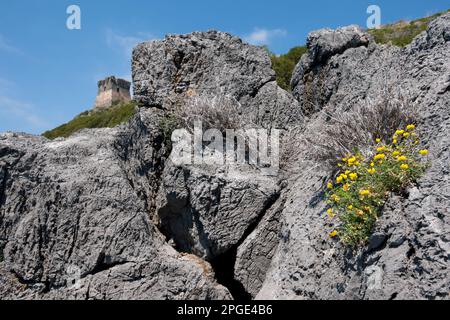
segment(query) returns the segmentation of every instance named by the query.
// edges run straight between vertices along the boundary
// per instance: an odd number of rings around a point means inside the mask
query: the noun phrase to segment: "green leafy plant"
[[[90,111],[86,111],[82,113],[69,122],[54,129],[44,132],[42,135],[49,139],[54,139],[60,137],[68,137],[79,130],[87,128],[97,128],[114,127],[129,120],[135,113],[135,107],[136,105],[133,101],[128,103],[121,103],[104,110],[96,111],[97,110]]]
[[[418,135],[415,131],[415,126],[411,124],[403,130],[397,130],[389,143],[383,143],[382,139],[377,139],[371,157],[364,157],[361,152],[357,151],[344,157],[338,164],[338,172],[334,180],[327,183],[327,196],[330,206],[327,212],[329,219],[338,218],[337,228],[328,234],[332,238],[338,237],[345,245],[356,246],[363,245],[367,242],[376,223],[381,213],[381,209],[391,193],[400,193],[423,174],[428,164],[422,159],[428,155],[428,150],[420,149],[420,143]]]
[[[164,142],[171,150],[172,146],[172,141],[171,139],[173,131],[177,129],[178,126],[179,128],[179,122],[177,118],[174,114],[168,113],[167,113],[160,119],[159,124],[159,128],[162,133],[164,138]]]
[[[291,91],[290,84],[294,68],[300,60],[303,54],[307,53],[307,48],[304,46],[299,46],[291,49],[288,53],[283,55],[279,55],[271,54],[272,67],[276,73],[277,81],[278,85],[282,88],[288,91]]]

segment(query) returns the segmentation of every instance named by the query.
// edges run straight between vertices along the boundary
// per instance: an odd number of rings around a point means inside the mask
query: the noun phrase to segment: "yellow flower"
[[[350,210],[354,209],[353,208],[353,205],[349,205],[348,208]]]
[[[378,154],[373,158],[376,160],[381,160],[386,158],[385,154]]]
[[[372,161],[370,164],[371,167],[374,167],[375,165],[374,161],[373,163]]]
[[[342,158],[343,163],[344,162],[347,162],[348,160],[348,158]]]
[[[397,139],[394,139],[393,142],[394,145],[398,143]]]
[[[348,165],[352,166],[350,165],[352,165],[357,161],[356,157],[352,157],[348,159]]]
[[[327,210],[327,213],[330,218],[333,218],[335,215],[333,211],[334,210],[330,208],[330,209]]]
[[[329,237],[332,238],[336,237],[338,234],[339,233],[335,230],[333,231],[330,233],[329,232]]]
[[[429,153],[429,151],[425,149],[421,150],[419,152],[420,155],[428,155]]]
[[[386,146],[382,146],[382,147],[377,148],[377,152],[382,153],[380,152],[384,152],[386,148],[384,147]]]
[[[410,135],[410,133],[408,132],[406,132],[402,135],[406,138],[408,138]]]
[[[359,196],[368,196],[370,195],[370,191],[365,189],[361,190],[360,190],[359,194],[361,195]]]
[[[376,169],[374,168],[370,168],[372,169],[367,169],[367,172],[370,174],[375,174],[376,173]]]
[[[398,151],[394,151],[392,154],[393,157],[396,157],[400,155],[400,152]]]
[[[333,184],[330,182],[328,182],[327,187],[328,189],[332,189],[333,188]]]
[[[343,179],[342,176],[338,176],[336,179],[336,183],[338,184],[342,183]]]
[[[378,137],[376,140],[377,143],[380,143],[381,141],[380,137],[379,139]]]
[[[332,198],[333,201],[337,203],[338,201],[339,203],[340,199],[337,195],[333,195]]]
[[[346,170],[345,173],[345,175],[348,175],[352,172],[350,170]]]
[[[351,173],[349,176],[352,181],[353,181],[357,180],[358,176],[356,173]]]
[[[349,185],[347,184],[346,184],[344,186],[343,184],[343,189],[346,193],[349,189]]]
[[[408,170],[409,168],[408,164],[403,164],[399,167],[403,170]]]
[[[415,129],[416,128],[415,125],[411,124],[406,127],[408,131],[411,131]]]
[[[365,213],[361,210],[357,210],[357,215],[359,216],[363,216],[364,214]]]
[[[405,156],[400,156],[396,159],[401,162],[406,161],[407,161],[407,157]]]
[[[396,135],[400,136],[404,134],[405,131],[403,130],[397,130],[396,133]]]
[[[354,166],[358,167],[359,165],[360,167],[360,162],[358,161],[354,163]]]

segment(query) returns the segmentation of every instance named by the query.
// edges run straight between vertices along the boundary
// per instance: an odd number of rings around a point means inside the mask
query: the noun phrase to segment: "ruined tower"
[[[127,102],[131,100],[130,91],[131,83],[123,79],[116,78],[112,76],[98,82],[98,93],[95,102],[94,109],[102,109],[110,107],[115,104],[121,102]]]

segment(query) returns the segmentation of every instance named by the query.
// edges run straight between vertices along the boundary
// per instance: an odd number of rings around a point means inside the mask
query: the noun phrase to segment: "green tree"
[[[283,55],[279,55],[271,54],[272,67],[276,73],[278,85],[285,90],[290,91],[290,83],[292,76],[293,71],[295,67],[300,60],[303,54],[307,53],[307,48],[304,46],[299,46],[291,49],[288,53]]]

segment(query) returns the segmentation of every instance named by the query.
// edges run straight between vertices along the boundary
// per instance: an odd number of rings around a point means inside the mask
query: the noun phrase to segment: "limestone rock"
[[[169,164],[164,171],[157,205],[161,228],[169,239],[173,240],[180,251],[193,253],[200,257],[210,260],[226,252],[239,242],[252,225],[264,216],[266,209],[272,205],[280,192],[275,178],[262,176],[258,169],[253,172],[244,171],[234,168],[226,167],[210,170],[204,166],[196,166],[176,167]]]
[[[144,105],[161,107],[167,109],[172,108],[174,103],[184,103],[179,101],[184,96],[188,96],[205,94],[212,95],[227,95],[233,97],[241,104],[243,116],[252,118],[253,122],[268,127],[273,126],[283,128],[291,124],[301,122],[302,115],[297,101],[276,85],[275,73],[271,68],[270,57],[264,48],[249,45],[244,43],[238,38],[222,32],[209,31],[207,32],[196,32],[186,35],[175,35],[167,36],[163,41],[153,41],[140,44],[133,50],[133,70],[134,96],[137,101]]]
[[[370,246],[353,253],[337,242],[329,240],[327,236],[330,226],[326,218],[325,205],[321,191],[329,173],[318,162],[303,160],[297,168],[299,174],[292,181],[282,215],[281,240],[258,298],[305,299],[449,299],[450,280],[448,267],[450,222],[448,213],[450,188],[449,172],[450,154],[450,116],[449,107],[450,43],[447,36],[450,29],[450,14],[446,14],[431,23],[427,31],[418,36],[411,44],[402,49],[372,44],[354,47],[346,46],[345,51],[338,50],[330,57],[327,48],[325,53],[317,52],[313,56],[328,55],[327,60],[307,63],[305,59],[300,62],[293,83],[297,96],[306,109],[305,100],[313,98],[322,102],[317,109],[309,109],[310,118],[307,122],[305,133],[323,130],[329,116],[348,111],[370,98],[382,94],[382,83],[408,90],[419,117],[420,134],[430,152],[431,166],[415,187],[411,188],[408,197],[393,196],[385,207]],[[311,80],[304,74],[305,65],[316,74]],[[299,150],[299,159],[308,159],[308,150]],[[310,39],[318,43],[326,41],[327,35],[323,40],[316,34]],[[325,90],[328,94],[324,100],[319,94]]]
[[[276,202],[272,205],[261,221],[251,234],[239,245],[236,256],[236,261],[234,269],[234,276],[243,286],[248,293],[254,298],[260,290],[264,281],[280,240],[280,236],[279,231],[281,227],[281,214],[285,204],[285,199],[279,197]]]
[[[112,129],[85,130],[69,138],[52,141],[43,138],[20,134],[0,134],[0,146],[2,181],[0,209],[0,232],[2,259],[0,266],[2,298],[89,299],[223,299],[230,298],[229,291],[216,283],[214,276],[205,266],[194,259],[188,259],[166,244],[164,237],[150,220],[151,201],[155,197],[156,185],[151,183],[160,175],[158,159],[162,159],[165,153],[157,123],[157,116],[154,111],[142,109],[129,124]]]
[[[293,73],[291,81],[292,92],[302,106],[304,113],[308,115],[321,109],[328,101],[336,89],[337,83],[334,81],[329,81],[330,73],[337,72],[352,72],[352,69],[344,69],[336,63],[333,63],[333,57],[342,55],[348,50],[351,55],[359,55],[362,62],[361,51],[369,45],[370,41],[370,35],[364,32],[357,26],[348,26],[337,30],[325,29],[320,30],[310,33],[307,40],[308,53],[302,56],[301,60],[297,65]],[[360,80],[362,86],[365,84],[364,78]],[[366,64],[378,66],[371,61]],[[360,62],[360,60],[352,59],[350,61]],[[360,73],[365,73],[366,69],[362,69]],[[358,90],[358,86],[354,89]],[[381,57],[379,57],[382,64]]]

